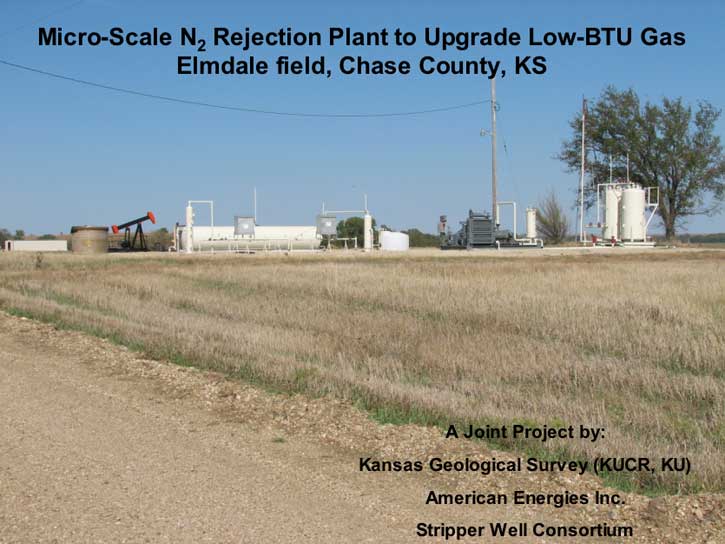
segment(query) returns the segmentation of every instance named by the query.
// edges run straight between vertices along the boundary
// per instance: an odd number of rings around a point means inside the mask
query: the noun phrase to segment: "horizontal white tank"
[[[384,251],[407,251],[409,248],[409,236],[406,234],[401,232],[381,231],[379,237],[380,248]]]
[[[319,249],[321,242],[321,236],[317,235],[317,226],[255,226],[255,235],[234,235],[234,226],[198,226],[194,225],[192,230],[193,234],[193,251],[208,251],[212,249],[216,251],[279,250]],[[177,250],[182,251],[186,250],[188,242],[185,226],[180,226],[178,230],[180,246]]]
[[[7,240],[5,249],[11,251],[42,252],[64,252],[68,251],[68,242],[65,240]]]
[[[646,231],[645,209],[646,205],[645,189],[639,187],[625,188],[622,192],[620,204],[620,227],[619,236],[621,240],[626,242],[633,241],[645,241]]]

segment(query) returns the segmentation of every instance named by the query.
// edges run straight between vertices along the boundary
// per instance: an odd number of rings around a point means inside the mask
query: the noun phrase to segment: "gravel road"
[[[632,495],[618,511],[590,509],[525,509],[510,506],[463,507],[424,505],[429,490],[462,487],[469,492],[473,483],[424,475],[369,474],[358,471],[359,455],[381,455],[424,458],[434,452],[464,453],[460,444],[444,441],[436,430],[413,426],[380,426],[349,405],[338,401],[272,394],[215,374],[144,359],[106,341],[0,313],[0,542],[336,542],[434,542],[438,539],[415,536],[417,522],[479,525],[492,520],[523,522],[539,519],[559,523],[607,521],[635,525],[635,542],[723,542],[723,496],[717,495],[651,500]],[[578,480],[502,478],[495,485],[499,491],[516,486],[588,491],[601,488],[599,481],[589,475]],[[556,542],[531,537],[501,539],[506,542]],[[468,538],[468,542],[491,540]]]

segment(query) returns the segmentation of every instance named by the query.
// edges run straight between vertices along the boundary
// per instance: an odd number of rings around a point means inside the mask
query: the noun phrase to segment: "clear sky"
[[[490,125],[488,105],[418,116],[378,118],[318,119],[244,113],[159,101],[81,85],[0,65],[0,227],[35,233],[68,232],[72,224],[116,224],[153,210],[163,227],[182,220],[187,199],[214,199],[217,224],[231,224],[233,215],[252,213],[252,188],[257,187],[260,224],[312,224],[323,200],[332,208],[360,208],[364,192],[378,221],[396,228],[416,227],[433,233],[439,214],[446,213],[454,226],[470,209],[490,209],[490,140],[479,133]],[[289,26],[297,30],[325,32],[329,26],[349,26],[359,30],[404,29],[421,33],[427,25],[454,31],[495,31],[505,26],[518,32],[582,30],[588,26],[632,26],[636,37],[643,26],[687,33],[684,47],[627,47],[476,48],[456,55],[419,47],[354,49],[350,54],[382,59],[417,58],[427,53],[443,58],[500,59],[510,68],[515,54],[545,54],[549,68],[545,76],[508,76],[498,81],[500,199],[516,199],[523,210],[552,188],[573,206],[579,176],[566,172],[554,157],[570,130],[567,123],[580,107],[582,95],[595,98],[607,84],[633,88],[645,99],[680,96],[693,103],[702,98],[721,108],[725,102],[723,27],[725,4],[720,1],[581,2],[393,1],[292,1],[86,0],[82,2],[0,0],[0,59],[99,83],[185,99],[269,110],[341,113],[392,112],[429,109],[489,98],[489,81],[483,76],[306,77],[178,76],[175,56],[194,52],[188,48],[38,47],[37,26],[61,26],[65,30],[108,32],[114,25],[139,32],[158,26],[178,36],[179,26],[195,26],[208,39],[214,26],[270,31]],[[330,63],[348,51],[335,49],[258,49],[258,57],[327,55]],[[725,231],[725,214],[710,218],[692,218],[684,229],[693,232]],[[244,56],[233,47],[208,50],[209,57]],[[717,130],[722,136],[725,122],[721,119]]]

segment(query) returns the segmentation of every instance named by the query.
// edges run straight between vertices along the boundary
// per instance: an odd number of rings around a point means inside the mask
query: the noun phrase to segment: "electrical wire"
[[[186,99],[150,93],[98,83],[56,73],[0,59],[0,64],[13,68],[79,84],[126,94],[175,103],[239,112],[269,115],[295,117],[332,118],[368,118],[401,117],[437,113],[478,106],[490,102],[490,100],[483,100],[460,104],[413,111],[395,112],[349,113],[325,113],[280,111],[246,107],[240,107]]]
[[[520,196],[516,173],[514,170],[512,159],[511,159],[506,138],[506,132],[507,125],[506,121],[502,122],[498,119],[499,127],[496,131],[501,135],[503,146],[505,159],[504,163],[508,177],[513,189],[514,200],[518,201]]]
[[[467,108],[489,103],[490,100],[478,101],[467,103],[414,111],[398,112],[352,113],[323,113],[279,111],[245,107],[230,106],[155,94],[103,84],[55,73],[0,59],[0,63],[9,67],[75,83],[126,94],[152,99],[188,105],[248,113],[281,116],[327,118],[365,118],[398,117],[419,115],[443,112]],[[8,35],[54,15],[71,9],[84,2],[84,0],[77,1],[60,8],[30,22],[0,34],[1,37]]]

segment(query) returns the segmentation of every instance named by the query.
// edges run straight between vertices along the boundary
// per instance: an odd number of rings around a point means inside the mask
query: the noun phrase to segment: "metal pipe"
[[[600,187],[604,184],[597,184],[597,224],[599,225],[601,224],[600,213]],[[609,184],[613,184],[613,165],[612,156],[610,153],[609,158],[609,171],[610,175]]]
[[[498,215],[498,207],[501,205],[511,205],[513,208],[513,230],[514,240],[518,241],[517,234],[517,206],[515,201],[498,201],[497,204],[497,217]]]
[[[648,228],[659,206],[659,187],[647,187],[647,206],[653,209],[645,225],[644,229],[645,237],[646,242]],[[651,194],[653,189],[657,189],[657,201],[653,203],[651,201]]]
[[[365,210],[326,210],[325,213],[334,214],[345,214],[362,213],[364,214],[368,212]]]
[[[601,184],[597,184],[597,203],[596,207],[597,209],[597,224],[599,225],[601,224],[600,207],[601,207],[600,200],[600,190]]]

